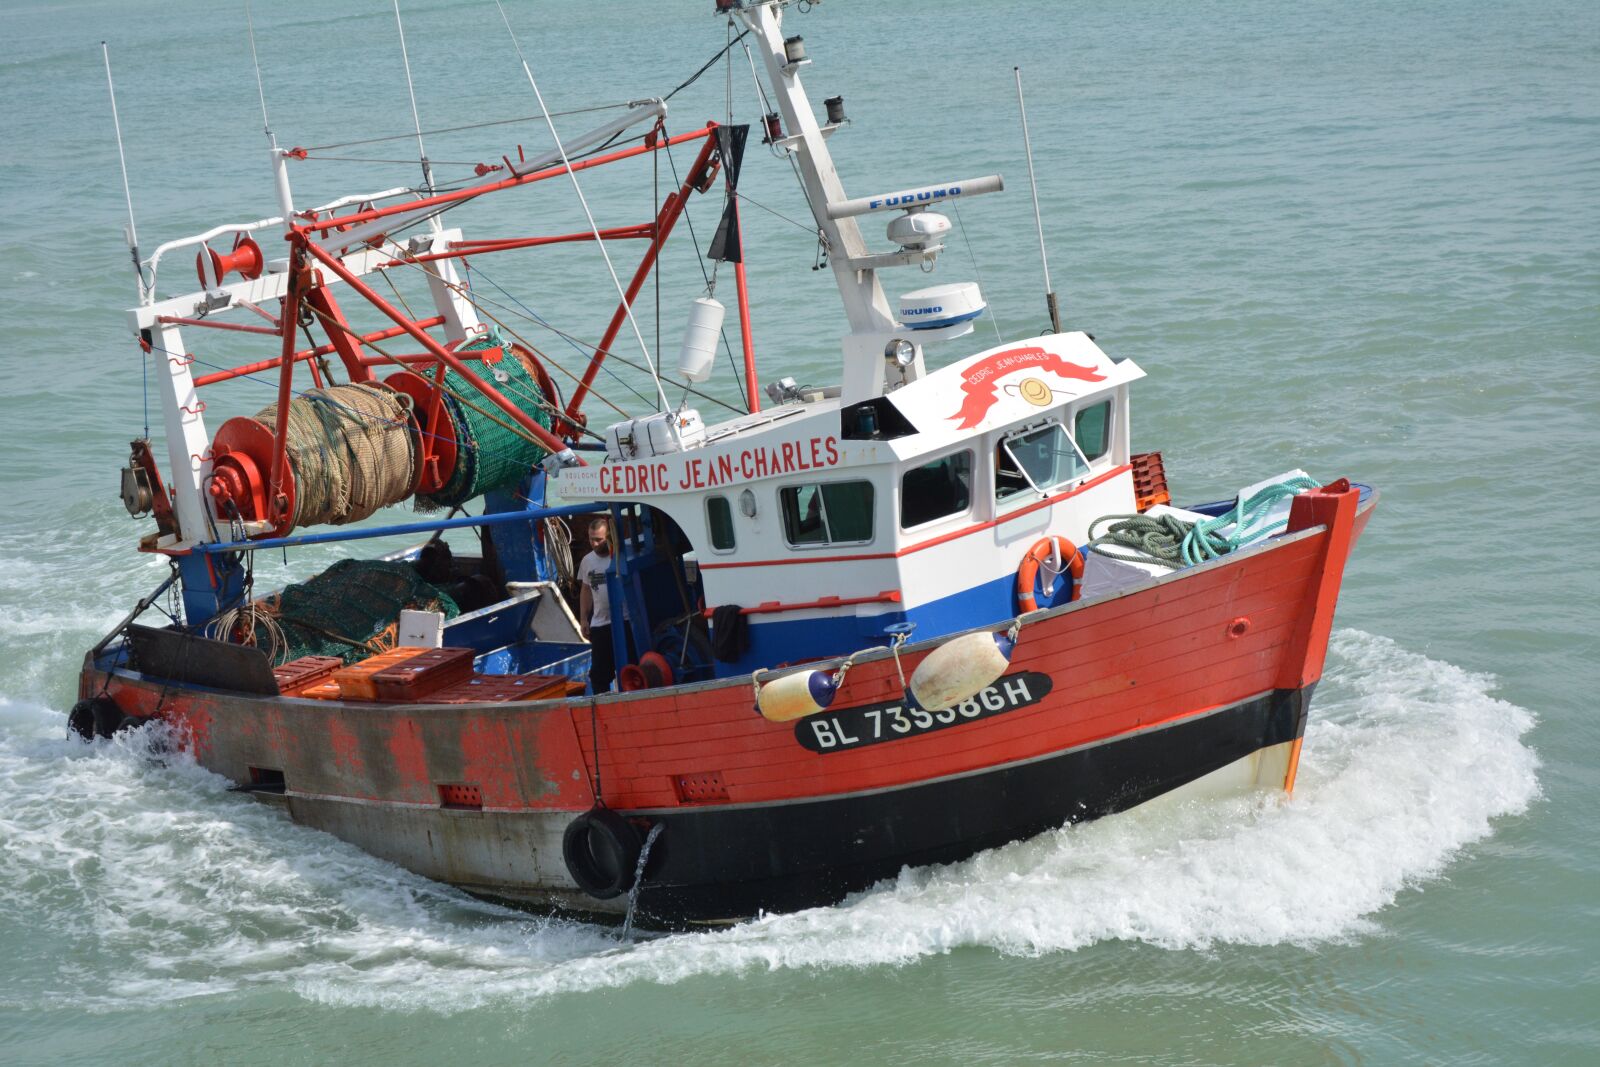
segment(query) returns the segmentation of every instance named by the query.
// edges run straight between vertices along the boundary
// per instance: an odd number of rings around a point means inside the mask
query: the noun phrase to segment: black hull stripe
[[[650,821],[664,824],[639,896],[640,917],[657,925],[719,920],[830,904],[912,866],[954,862],[984,850],[1076,822],[1124,811],[1259,751],[1302,735],[1312,687],[1300,690],[1278,690],[1206,715],[1042,758],[910,786],[818,800],[733,808],[729,806],[652,813]]]

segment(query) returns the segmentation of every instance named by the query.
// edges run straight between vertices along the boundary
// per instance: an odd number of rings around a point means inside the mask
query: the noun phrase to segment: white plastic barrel
[[[917,666],[909,682],[911,696],[921,708],[931,711],[943,710],[967,700],[991,685],[1002,676],[1009,665],[1013,644],[1003,633],[982,632],[967,634],[950,640],[933,651]]]
[[[689,318],[678,357],[678,372],[683,379],[696,383],[705,381],[710,377],[725,315],[724,305],[712,297],[701,297],[692,301]]]
[[[820,711],[831,705],[837,691],[833,676],[827,671],[809,670],[788,675],[762,685],[757,703],[758,708],[763,717],[773,722],[788,722]]]

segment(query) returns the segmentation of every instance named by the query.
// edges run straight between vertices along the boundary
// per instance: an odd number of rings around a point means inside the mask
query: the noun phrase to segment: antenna
[[[246,0],[247,31],[258,90],[258,95],[263,121],[264,134],[271,140],[272,136],[264,94],[264,89],[260,65],[257,54],[250,1]]]
[[[403,65],[408,89],[419,151],[419,160],[421,167],[426,191],[432,196],[434,188],[430,162],[426,154],[414,90],[402,20],[400,11],[399,0],[393,0],[394,9],[402,54]],[[439,227],[436,215],[433,220],[435,228]]]
[[[269,152],[273,167],[275,191],[279,204],[286,233],[292,227],[294,213],[292,195],[289,184],[284,153],[279,150],[275,136],[271,130],[265,101],[263,80],[256,48],[250,0],[245,0],[247,31],[258,90],[258,95],[263,121],[263,129],[269,143]]]
[[[554,126],[553,121],[500,0],[494,0],[516,50],[523,70],[534,92],[563,164],[572,183],[603,257],[631,326],[656,386],[662,410],[670,410],[671,406],[667,398],[653,359],[633,313],[631,304],[622,286],[566,151]]]
[[[1057,298],[1051,284],[1036,181],[1024,100],[1020,67],[1014,67],[1014,71],[1032,194],[1036,225],[1039,241],[1049,315],[1053,333],[1061,333],[1061,326]]]
[[[128,215],[128,224],[125,235],[136,275],[141,303],[148,302],[148,294],[139,255],[134,212],[116,101],[116,97],[107,43],[102,41],[102,50],[107,79],[122,178]]]

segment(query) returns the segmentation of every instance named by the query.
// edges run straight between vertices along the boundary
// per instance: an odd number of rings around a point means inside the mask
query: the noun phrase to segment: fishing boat
[[[932,271],[953,224],[941,209],[1004,189],[999,174],[846,196],[828,141],[849,122],[836,96],[818,117],[804,90],[806,42],[783,28],[792,0],[715,0],[732,49],[747,51],[764,112],[752,127],[723,121],[672,131],[664,100],[633,100],[588,134],[561,138],[524,63],[554,148],[498,153],[464,182],[436,183],[416,128],[424,183],[297,205],[291,173],[319,150],[270,144],[278,216],[167,242],[145,257],[129,224],[140,301],[126,316],[161,403],[166,450],[136,439],[121,485],[129,512],[155,521],[138,549],[170,560],[172,574],[86,655],[70,726],[91,740],[160,721],[196,762],[292,817],[438,882],[518,905],[674,928],[836,903],[910,866],[937,864],[1176,793],[1292,789],[1346,561],[1378,498],[1370,487],[1286,471],[1223,501],[1175,508],[1159,451],[1133,451],[1130,406],[1144,370],[1062,324],[1051,292],[1049,331],[983,346],[975,329],[988,307],[975,283],[915,284],[891,302],[880,279],[894,270]],[[840,381],[818,387],[782,373],[786,340],[763,337],[761,388],[741,235],[739,177],[751,133],[798,178],[844,310]],[[495,254],[575,241],[597,246],[615,283],[595,294],[610,316],[573,371],[529,340],[526,305],[483,284],[476,263]],[[648,348],[632,307],[688,204],[720,211],[705,294],[694,300],[675,367]],[[453,208],[551,181],[576,191],[591,225],[580,232],[469,238],[446,223]],[[586,172],[672,152],[694,155],[644,222],[601,229],[582,195]],[[402,534],[416,547],[376,559],[349,558],[276,592],[254,588],[256,553]],[[656,389],[656,408],[590,426],[583,405],[631,333]],[[208,429],[201,391],[264,375],[277,386],[274,405]],[[745,407],[720,422],[701,415],[720,345],[738,371]],[[222,367],[196,337],[262,337],[261,359]],[[158,297],[159,272],[195,254],[197,288]],[[714,281],[732,271],[739,356]],[[406,522],[369,522],[379,509],[411,501],[420,513]],[[451,550],[450,530],[476,532],[476,552]],[[612,262],[629,246],[644,250],[631,276]],[[603,565],[575,567],[592,534]],[[613,621],[589,614],[602,593]],[[619,665],[614,690],[597,665]]]

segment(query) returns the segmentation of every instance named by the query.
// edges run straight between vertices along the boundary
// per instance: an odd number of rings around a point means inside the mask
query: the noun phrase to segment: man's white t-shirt
[[[590,588],[593,608],[590,625],[596,627],[609,626],[611,622],[607,576],[612,560],[611,555],[603,556],[591,551],[580,563],[577,574],[579,581],[585,583]]]

